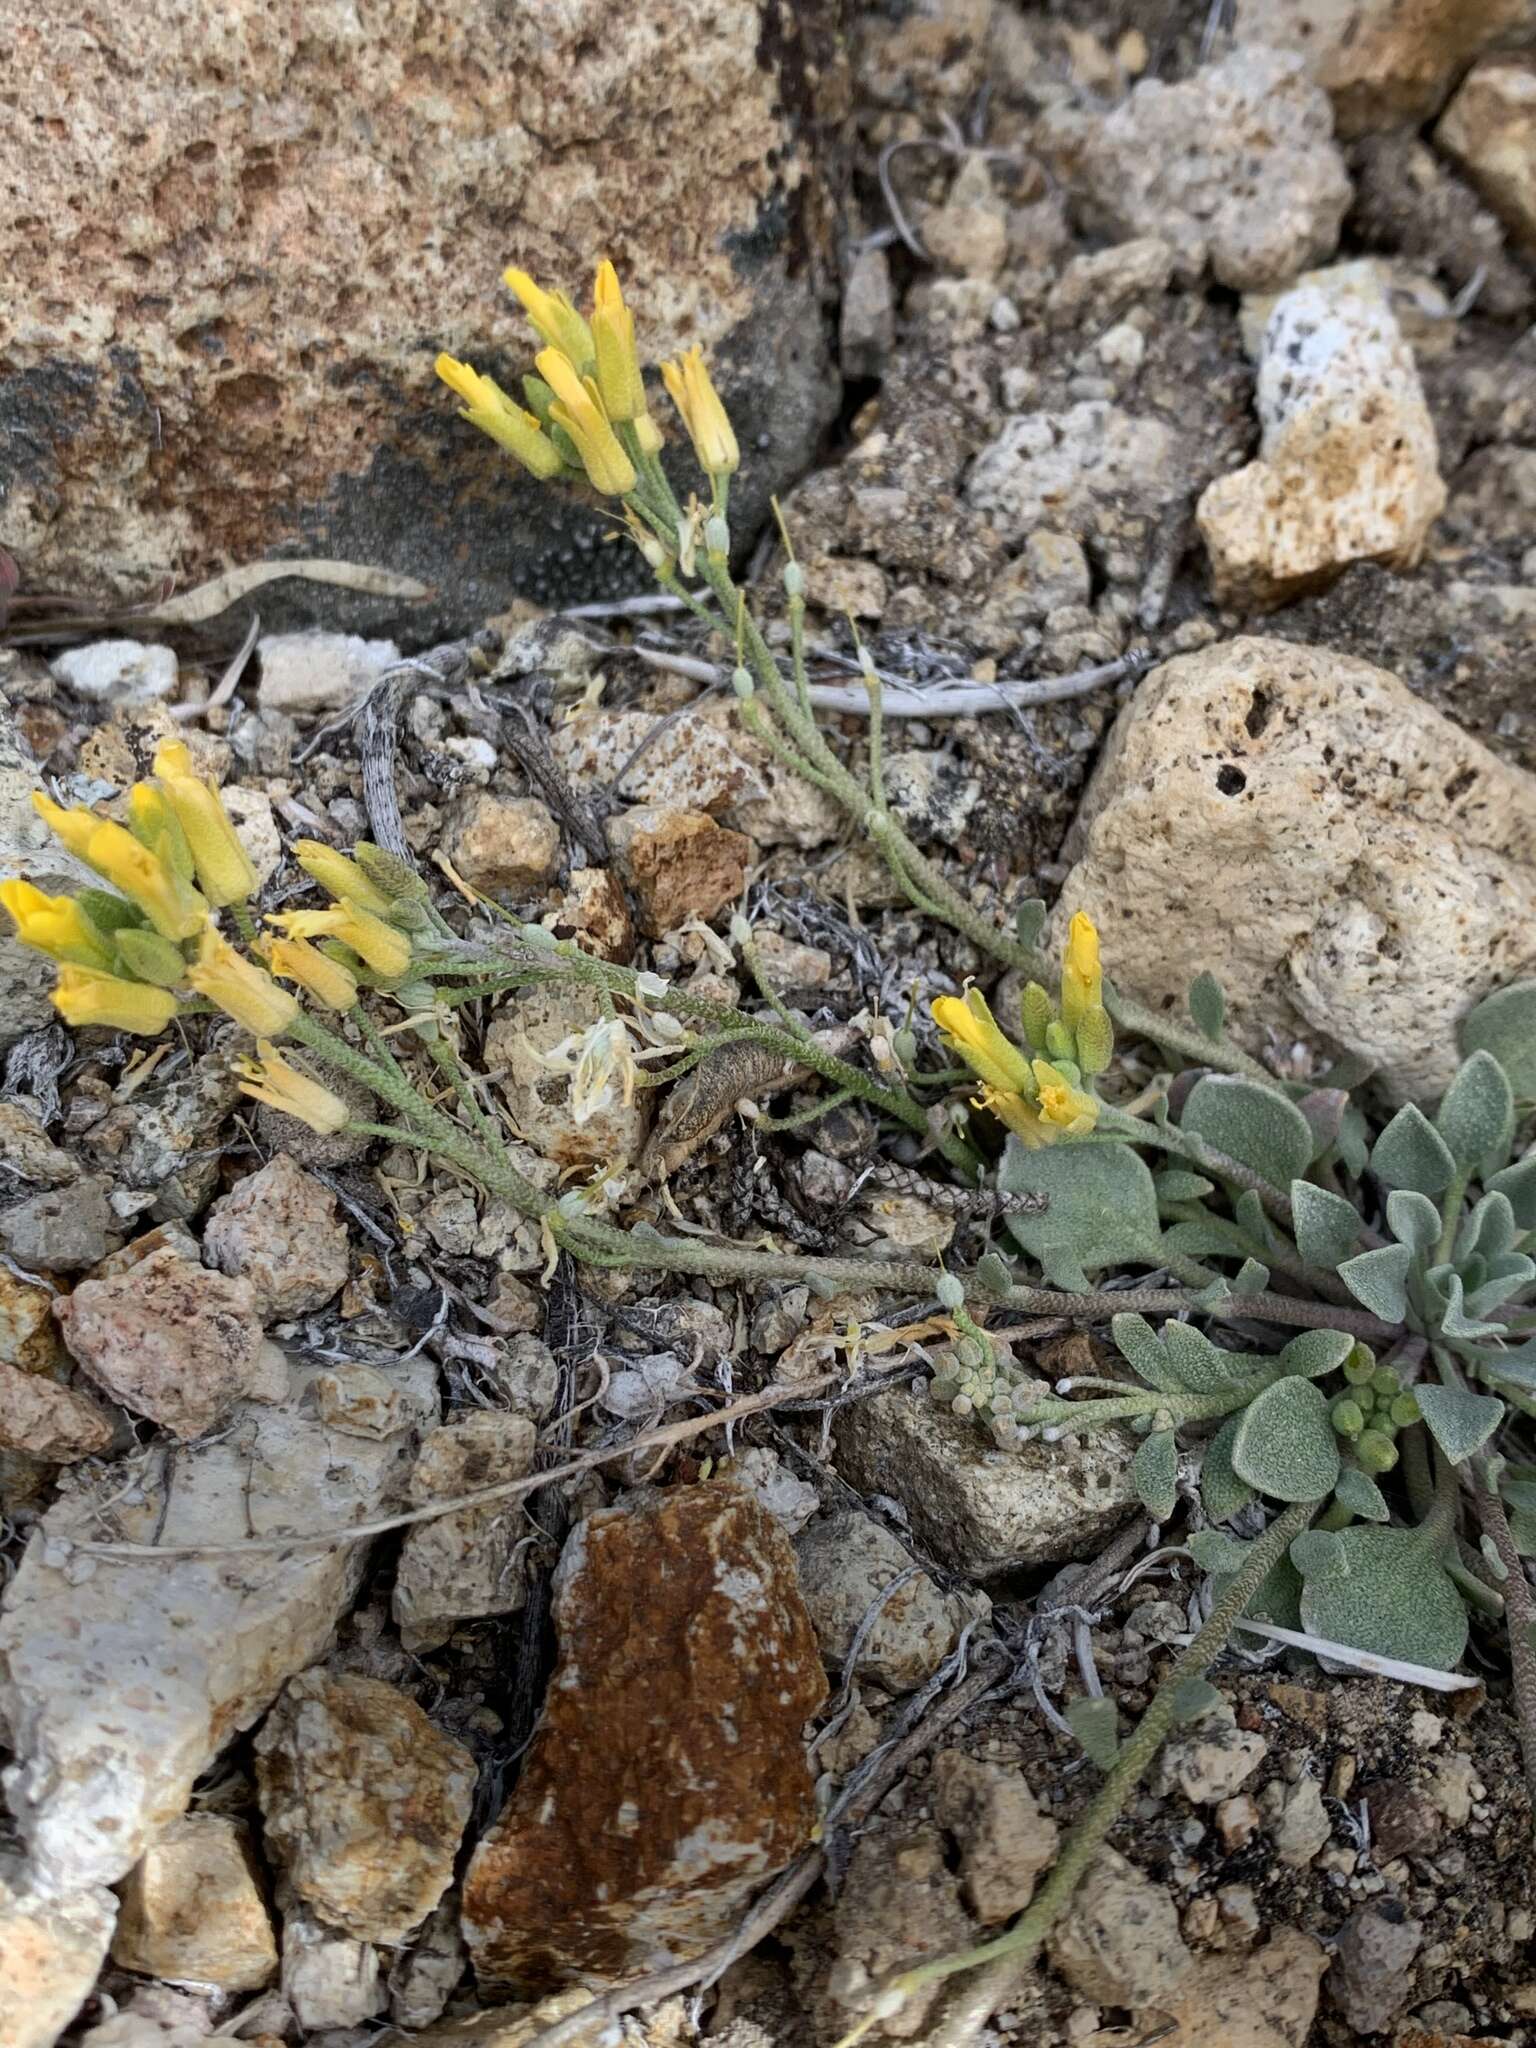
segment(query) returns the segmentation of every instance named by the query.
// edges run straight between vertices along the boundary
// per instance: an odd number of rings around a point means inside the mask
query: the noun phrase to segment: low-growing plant
[[[861,648],[869,715],[860,776],[817,724],[805,660],[806,579],[790,553],[783,575],[787,671],[733,573],[729,499],[738,443],[697,348],[662,369],[709,493],[680,502],[667,471],[618,278],[603,264],[590,320],[516,270],[507,276],[543,341],[519,403],[463,362],[438,359],[468,418],[543,482],[596,492],[669,593],[730,649],[738,717],[781,763],[835,800],[915,906],[1023,980],[1016,1031],[1003,1029],[978,988],[934,998],[933,1025],[968,1084],[959,1090],[917,1017],[875,1020],[861,1051],[833,1054],[769,986],[749,930],[732,927],[762,1007],[718,1003],[492,915],[456,931],[411,863],[372,847],[299,842],[293,851],[326,900],[257,919],[255,874],[217,795],[179,741],[166,744],[115,820],[37,800],[57,836],[107,887],[50,897],[21,881],[0,888],[20,937],[58,962],[57,1005],[66,1022],[153,1037],[196,1015],[230,1017],[257,1041],[240,1067],[244,1091],[322,1131],[351,1130],[415,1149],[468,1175],[538,1224],[550,1256],[745,1282],[787,1280],[936,1298],[953,1335],[929,1391],[1000,1449],[1126,1427],[1138,1435],[1134,1482],[1154,1522],[1169,1521],[1194,1469],[1189,1546],[1211,1577],[1211,1615],[1126,1743],[1092,1711],[1078,1724],[1106,1780],[1029,1914],[997,1939],[906,1974],[873,2002],[862,2033],[918,1983],[1037,1949],[1173,1719],[1202,1702],[1198,1680],[1245,1614],[1404,1663],[1447,1670],[1463,1653],[1472,1616],[1506,1619],[1529,1759],[1536,1757],[1531,1598],[1521,1559],[1536,1554],[1536,1465],[1508,1461],[1498,1446],[1510,1412],[1536,1414],[1536,1157],[1519,1153],[1536,1095],[1536,982],[1495,992],[1463,1021],[1464,1059],[1437,1106],[1381,1109],[1367,1076],[1340,1069],[1312,1084],[1278,1078],[1230,1036],[1221,989],[1202,973],[1180,1018],[1141,1006],[1104,979],[1092,920],[1071,918],[1055,997],[1039,943],[1047,910],[1031,900],[1004,931],[913,842],[884,793],[880,675]],[[596,1020],[549,1055],[581,1116],[630,1091],[674,1083],[722,1049],[749,1044],[822,1084],[813,1111],[855,1099],[967,1188],[995,1188],[1004,1239],[969,1269],[765,1250],[625,1221],[630,1182],[611,1170],[555,1195],[530,1180],[459,1029],[465,1005],[551,984],[584,991]],[[1042,1389],[987,1332],[997,1306],[1107,1323],[1120,1364]],[[1168,1069],[1132,1095],[1116,1071],[1116,1040],[1153,1047]],[[359,1115],[337,1089],[345,1080],[369,1092],[380,1110]]]

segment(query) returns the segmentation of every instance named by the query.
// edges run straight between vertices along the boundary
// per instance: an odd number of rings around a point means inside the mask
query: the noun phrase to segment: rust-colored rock
[[[740,894],[754,849],[749,837],[722,827],[706,814],[689,810],[662,811],[643,805],[614,821],[609,834],[621,870],[640,907],[642,925],[651,936],[660,936],[695,916],[709,921]]]
[[[103,1450],[111,1440],[114,1427],[105,1412],[87,1396],[58,1383],[44,1373],[28,1373],[0,1359],[0,1450],[21,1451],[49,1461],[70,1462]]]
[[[782,1530],[753,1499],[737,1489],[704,1485],[679,1488],[587,1518],[570,1538],[558,1572],[556,1606],[561,1651],[542,1719],[511,1800],[472,1860],[464,1887],[463,1926],[480,1978],[535,1990],[589,1976],[616,1977],[697,1953],[736,1922],[748,1897],[806,1843],[817,1816],[801,1728],[827,1691],[816,1641],[798,1591],[792,1552]]]
[[[567,495],[538,488],[461,421],[431,372],[437,347],[474,360],[514,388],[530,344],[501,272],[511,262],[585,298],[596,259],[611,255],[634,294],[641,346],[649,360],[698,340],[716,353],[743,447],[757,451],[733,501],[744,528],[807,463],[840,401],[821,319],[833,276],[834,198],[850,143],[837,6],[765,0],[677,0],[665,15],[579,0],[511,8],[486,0],[428,12],[405,0],[368,7],[237,0],[217,13],[177,0],[156,7],[152,36],[131,9],[50,22],[24,0],[0,0],[10,120],[0,126],[0,186],[13,196],[0,223],[0,504],[4,537],[30,586],[142,594],[170,572],[181,582],[279,549],[382,563],[437,586],[431,608],[380,599],[338,606],[336,590],[293,585],[261,595],[264,623],[314,616],[365,628],[394,616],[422,632],[496,611],[514,594],[551,601],[649,581],[631,550],[598,547],[599,520]]]

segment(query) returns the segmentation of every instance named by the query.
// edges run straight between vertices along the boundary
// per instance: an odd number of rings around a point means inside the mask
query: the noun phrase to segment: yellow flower
[[[177,1012],[176,998],[167,991],[77,965],[62,966],[52,1000],[62,1017],[73,1027],[96,1026],[148,1036],[159,1035]]]
[[[11,880],[0,884],[0,901],[13,920],[21,942],[62,962],[68,962],[103,973],[110,973],[114,960],[108,943],[73,897],[65,895],[50,897],[25,880]]]
[[[194,774],[189,750],[182,741],[162,741],[154,756],[153,769],[190,848],[199,884],[208,901],[220,907],[249,899],[259,887],[257,874],[211,781],[204,782]]]
[[[1097,929],[1086,913],[1079,911],[1071,918],[1063,962],[1061,981],[1061,1018],[1069,1031],[1074,1031],[1085,1014],[1102,1003],[1102,980]]]
[[[664,383],[689,432],[700,466],[711,476],[728,475],[739,467],[739,450],[730,420],[711,380],[698,345],[694,345],[675,363],[664,362],[661,366]]]
[[[334,1134],[344,1128],[352,1115],[346,1103],[323,1084],[314,1081],[285,1059],[268,1040],[258,1041],[259,1059],[243,1059],[235,1063],[243,1093],[273,1108],[296,1118],[321,1135]]]
[[[932,1015],[948,1045],[992,1088],[1026,1097],[1034,1093],[1034,1080],[1028,1059],[1001,1031],[979,991],[971,988],[963,998],[939,997],[932,1002]]]
[[[1070,1136],[1083,1136],[1094,1129],[1100,1106],[1095,1098],[1077,1087],[1053,1063],[1037,1058],[1032,1062],[1041,1119],[1061,1133]]]
[[[606,260],[599,265],[596,275],[592,327],[596,364],[596,381],[604,408],[612,421],[640,420],[647,412],[647,401],[634,336],[633,316],[625,303],[613,263]]]
[[[349,1010],[356,1003],[358,986],[355,978],[347,968],[303,938],[275,938],[262,943],[260,950],[272,973],[281,979],[294,982],[325,1007],[338,1011]]]
[[[359,864],[325,843],[307,839],[295,841],[294,851],[302,869],[334,898],[357,905],[376,914],[386,914],[390,907],[389,901],[376,887]]]
[[[388,980],[397,979],[408,971],[411,959],[410,941],[404,934],[352,901],[328,910],[305,910],[272,914],[267,921],[284,930],[289,938],[333,937],[352,949],[375,973]]]
[[[151,782],[138,782],[131,787],[128,798],[129,825],[134,837],[183,880],[191,881],[195,873],[195,862],[184,832],[165,792]]]
[[[124,828],[81,809],[66,811],[37,792],[32,799],[40,815],[66,846],[133,902],[164,937],[176,942],[195,935],[207,921],[209,907],[202,896]]]
[[[565,355],[578,373],[587,371],[595,361],[594,340],[587,323],[562,293],[543,290],[526,272],[512,266],[504,274],[504,280],[518,298],[536,331],[550,346]]]
[[[636,473],[604,410],[595,382],[578,374],[564,354],[552,347],[537,354],[535,367],[556,396],[550,416],[572,439],[590,482],[601,493],[623,496],[635,488]]]
[[[987,1086],[973,1101],[973,1106],[991,1112],[1030,1149],[1040,1149],[1054,1142],[1059,1133],[1055,1127],[1045,1122],[1035,1108],[1020,1094]]]
[[[287,1030],[299,1013],[299,1004],[261,968],[251,963],[209,926],[203,931],[198,960],[187,972],[188,985],[257,1036],[273,1036]]]
[[[513,402],[492,380],[446,354],[439,354],[435,365],[438,376],[466,401],[460,415],[496,441],[537,478],[546,481],[558,475],[563,466],[561,457],[535,415]]]

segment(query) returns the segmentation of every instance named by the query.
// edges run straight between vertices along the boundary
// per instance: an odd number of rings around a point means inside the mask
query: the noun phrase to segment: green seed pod
[[[1397,1464],[1399,1455],[1396,1445],[1386,1435],[1375,1429],[1367,1429],[1360,1437],[1355,1446],[1356,1455],[1363,1470],[1371,1474],[1386,1473]]]
[[[1400,1383],[1395,1372],[1386,1367],[1379,1367],[1372,1373],[1371,1386],[1377,1396],[1389,1402],[1400,1390]]]
[[[1393,1423],[1399,1428],[1408,1427],[1421,1420],[1421,1413],[1419,1405],[1411,1392],[1405,1392],[1398,1395],[1392,1402],[1388,1412]]]
[[[1076,1050],[1073,1035],[1059,1019],[1053,1019],[1046,1029],[1046,1052],[1053,1061],[1075,1061]]]
[[[396,907],[401,901],[422,903],[429,899],[429,890],[425,879],[407,862],[370,842],[362,841],[353,846],[353,859],[374,887]]]
[[[1378,1405],[1374,1394],[1368,1386],[1362,1386],[1354,1389],[1352,1397],[1366,1417],[1370,1417]]]
[[[1106,1011],[1098,1004],[1087,1011],[1077,1024],[1075,1035],[1077,1062],[1083,1074],[1094,1075],[1104,1072],[1109,1066],[1113,1051],[1113,1027]]]
[[[1046,1050],[1048,1028],[1054,1017],[1054,1006],[1045,988],[1034,981],[1026,984],[1021,1003],[1022,1022],[1026,1040],[1034,1052],[1042,1053]]]
[[[985,1359],[985,1353],[982,1345],[974,1338],[966,1336],[960,1339],[955,1348],[955,1355],[962,1365],[973,1369],[981,1365]]]
[[[918,1042],[915,1034],[909,1028],[903,1027],[896,1032],[892,1039],[892,1047],[896,1058],[903,1068],[910,1070],[915,1066],[918,1056]]]
[[[1371,1422],[1371,1429],[1391,1440],[1395,1439],[1398,1433],[1398,1425],[1391,1420],[1389,1411],[1384,1411],[1379,1407]]]
[[[1341,1397],[1333,1406],[1330,1412],[1330,1420],[1335,1431],[1349,1439],[1358,1438],[1365,1426],[1365,1417],[1359,1404],[1349,1397]]]
[[[935,1286],[935,1293],[940,1305],[949,1310],[957,1309],[964,1305],[964,1287],[956,1276],[945,1272],[938,1279]]]
[[[124,926],[114,934],[116,953],[130,978],[168,989],[178,987],[186,980],[187,964],[178,947],[152,931]]]
[[[1374,1356],[1365,1345],[1357,1343],[1346,1359],[1342,1369],[1345,1380],[1353,1386],[1361,1386],[1370,1381],[1376,1368]]]

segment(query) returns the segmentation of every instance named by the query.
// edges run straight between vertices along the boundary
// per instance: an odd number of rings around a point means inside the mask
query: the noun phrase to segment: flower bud
[[[733,669],[731,679],[733,690],[738,698],[744,700],[751,698],[755,691],[755,683],[749,671],[743,666],[738,665]]]
[[[806,579],[799,562],[791,561],[786,564],[783,573],[783,583],[786,594],[792,603],[803,601],[806,594]]]
[[[964,1292],[963,1285],[956,1276],[945,1272],[937,1281],[935,1289],[936,1296],[941,1306],[951,1311],[961,1308],[964,1302]]]
[[[1399,1455],[1396,1445],[1385,1435],[1374,1429],[1366,1429],[1355,1444],[1355,1454],[1362,1469],[1371,1474],[1386,1473],[1397,1464]]]
[[[134,979],[168,989],[182,985],[186,978],[187,964],[177,946],[144,928],[127,927],[115,933],[115,948],[120,961]]]
[[[1094,1005],[1085,1011],[1079,1020],[1074,1032],[1078,1063],[1083,1073],[1092,1075],[1104,1072],[1109,1066],[1113,1051],[1113,1028],[1107,1012],[1101,1005]]]
[[[1346,1397],[1336,1401],[1330,1412],[1330,1419],[1336,1432],[1350,1439],[1358,1438],[1365,1427],[1365,1417],[1358,1403]]]
[[[1047,1033],[1054,1016],[1054,1006],[1046,990],[1038,982],[1030,982],[1025,987],[1021,1004],[1023,1027],[1026,1039],[1033,1051],[1041,1054],[1047,1050]]]

